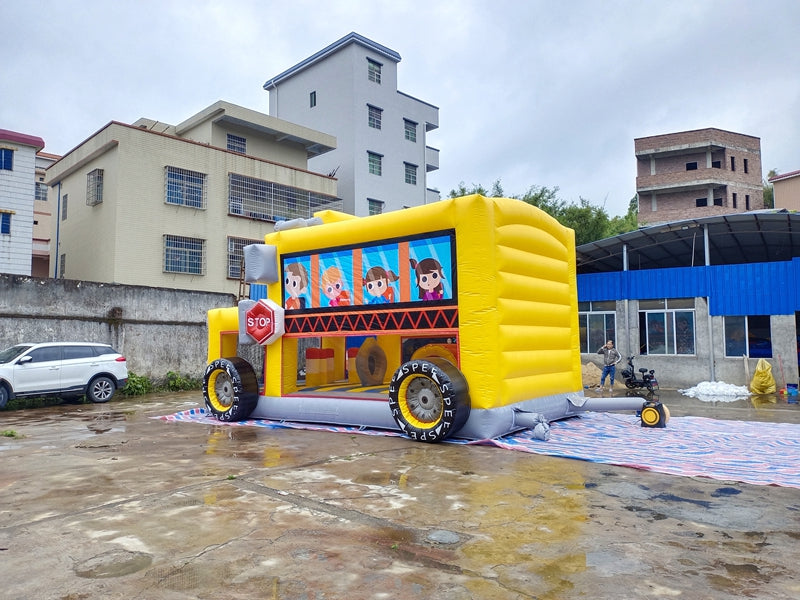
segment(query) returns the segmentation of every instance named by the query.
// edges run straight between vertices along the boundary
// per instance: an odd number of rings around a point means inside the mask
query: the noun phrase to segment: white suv
[[[0,352],[0,408],[4,407],[9,399],[17,397],[38,397],[51,396],[70,398],[85,396],[94,402],[106,402],[111,399],[117,389],[125,386],[128,378],[126,359],[107,344],[52,342],[35,344],[18,344]]]

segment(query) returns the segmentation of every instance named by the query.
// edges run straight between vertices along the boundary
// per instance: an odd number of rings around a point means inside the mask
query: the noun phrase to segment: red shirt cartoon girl
[[[441,300],[443,297],[443,284],[444,276],[442,268],[440,264],[436,259],[430,258],[426,258],[418,262],[414,259],[410,259],[411,267],[415,272],[416,283],[419,289],[419,298],[426,301],[435,300]]]
[[[348,291],[344,289],[344,285],[341,272],[337,267],[330,267],[323,272],[321,279],[322,291],[325,296],[329,298],[329,306],[345,306],[350,305],[350,296]]]

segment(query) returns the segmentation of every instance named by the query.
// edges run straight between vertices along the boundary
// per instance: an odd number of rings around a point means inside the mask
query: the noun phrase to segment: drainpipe
[[[715,352],[712,317],[710,311],[710,296],[706,296],[707,304],[708,325],[709,337],[709,363],[710,381],[716,381],[715,368]],[[710,265],[710,248],[708,227],[703,224],[704,242],[704,252],[705,258],[704,262],[707,272]],[[706,274],[706,278],[708,278],[708,274]]]
[[[54,265],[54,279],[58,279],[59,259],[60,222],[61,218],[60,216],[61,208],[61,181],[58,182],[57,205],[57,212],[55,216],[57,220]]]
[[[629,303],[628,294],[624,293],[624,309],[625,331],[625,337],[627,346],[626,350],[629,355],[633,354],[631,351],[631,342],[629,316]],[[623,272],[628,272],[628,245],[623,243]]]

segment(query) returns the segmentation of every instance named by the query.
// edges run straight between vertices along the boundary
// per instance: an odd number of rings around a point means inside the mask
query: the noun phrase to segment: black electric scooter
[[[654,374],[654,370],[650,370],[643,368],[639,368],[638,371],[642,376],[636,377],[636,371],[633,362],[634,356],[628,356],[628,367],[621,371],[624,383],[628,389],[645,388],[651,393],[659,389],[658,382]]]

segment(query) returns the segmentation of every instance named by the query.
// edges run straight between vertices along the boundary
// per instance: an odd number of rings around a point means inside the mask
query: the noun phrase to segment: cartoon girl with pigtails
[[[368,304],[378,304],[391,303],[395,301],[395,294],[394,289],[391,284],[400,278],[391,270],[387,271],[382,267],[376,266],[369,269],[363,279],[363,284],[369,297]]]
[[[415,275],[416,283],[419,289],[419,298],[426,301],[435,300],[441,300],[444,294],[444,290],[442,282],[445,278],[441,264],[435,258],[426,258],[418,262],[414,259],[410,259],[411,268],[415,271]]]

